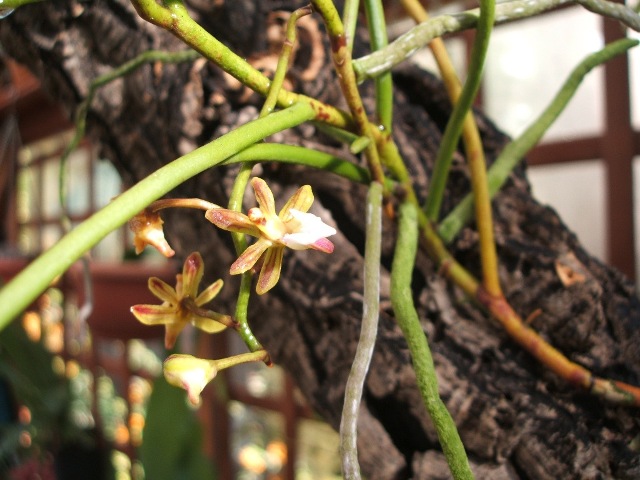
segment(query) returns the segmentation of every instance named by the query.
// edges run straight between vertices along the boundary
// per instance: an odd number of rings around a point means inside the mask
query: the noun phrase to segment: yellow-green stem
[[[374,139],[373,128],[367,117],[357,85],[354,71],[352,67],[352,59],[350,50],[347,45],[346,37],[342,23],[337,11],[331,0],[312,0],[313,7],[322,15],[330,37],[333,63],[336,69],[342,90],[350,110],[358,127],[359,134]],[[372,178],[384,185],[385,178],[383,169],[375,142],[371,142],[365,149],[365,153]]]

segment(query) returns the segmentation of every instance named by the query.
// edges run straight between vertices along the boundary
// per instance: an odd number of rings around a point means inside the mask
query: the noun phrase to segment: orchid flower
[[[280,276],[284,248],[288,247],[295,250],[313,249],[328,253],[333,252],[334,246],[326,237],[336,234],[336,230],[323,222],[320,218],[307,212],[313,203],[314,198],[310,185],[300,187],[280,211],[276,215],[274,196],[264,180],[256,177],[250,180],[259,206],[251,208],[246,215],[236,211],[224,209],[211,209],[206,212],[205,217],[220,229],[247,234],[259,239],[247,248],[231,266],[230,271],[232,275],[241,274],[251,269],[264,254],[264,259],[256,288],[257,294],[263,294],[275,286]]]
[[[146,245],[150,245],[156,248],[160,253],[166,257],[172,257],[175,253],[166,240],[164,234],[162,226],[163,221],[158,213],[149,209],[145,209],[130,220],[128,224],[134,235],[134,245],[136,254],[140,254],[144,249]]]
[[[172,287],[157,277],[149,278],[148,285],[151,292],[164,302],[160,305],[136,305],[131,307],[131,312],[142,323],[148,325],[165,325],[165,348],[172,348],[179,334],[188,323],[208,333],[218,333],[234,323],[231,317],[201,307],[211,301],[219,292],[223,285],[223,281],[219,279],[198,294],[198,288],[204,273],[204,264],[201,256],[197,251],[188,256],[184,263],[182,273],[177,275],[176,288]]]

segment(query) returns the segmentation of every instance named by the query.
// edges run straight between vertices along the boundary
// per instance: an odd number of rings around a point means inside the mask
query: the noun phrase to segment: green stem
[[[435,427],[443,451],[454,479],[472,479],[473,475],[470,469],[465,450],[453,420],[439,396],[437,378],[430,349],[413,302],[411,283],[418,242],[418,212],[416,206],[405,201],[399,208],[398,236],[392,265],[391,280],[391,303],[398,323],[408,344],[411,355],[419,389],[426,407]]]
[[[429,192],[425,209],[427,216],[432,222],[437,223],[441,205],[444,195],[447,180],[454,152],[461,134],[465,117],[471,107],[480,84],[482,73],[492,26],[495,2],[494,0],[485,0],[482,4],[476,37],[473,45],[468,75],[458,100],[454,107],[444,132],[436,159],[431,181],[429,187]]]
[[[355,36],[355,31],[357,24],[359,12],[359,7],[360,3],[359,0],[345,0],[342,21],[344,26],[347,45],[347,47],[351,53]]]
[[[458,14],[437,16],[416,26],[399,37],[385,48],[353,61],[353,65],[359,84],[369,78],[373,78],[390,70],[437,37],[475,27],[479,18],[480,9],[472,9]],[[563,5],[578,3],[596,13],[616,19],[636,31],[640,31],[640,16],[630,8],[622,4],[600,0],[581,0],[577,1],[557,0],[515,0],[496,4],[495,13],[495,24],[502,24],[523,18],[527,18]]]
[[[346,480],[360,480],[360,472],[357,449],[357,419],[366,375],[369,367],[376,341],[379,315],[380,271],[382,208],[382,197],[383,189],[381,184],[373,182],[370,187],[367,198],[367,210],[364,277],[364,299],[361,331],[353,363],[345,387],[345,397],[340,426],[340,445],[342,457],[342,471]]]
[[[242,209],[242,202],[244,195],[251,173],[254,164],[243,162],[238,173],[235,178],[233,187],[230,196],[227,209],[240,212]],[[247,247],[247,243],[245,235],[241,233],[232,232],[231,234],[236,252],[239,256]]]
[[[638,40],[622,39],[607,45],[603,49],[588,56],[573,70],[551,102],[541,114],[525,131],[521,136],[508,144],[503,150],[488,171],[488,179],[489,192],[492,196],[496,194],[505,182],[515,167],[530,149],[537,144],[547,130],[565,108],[577,90],[586,75],[595,67],[605,62],[639,44]],[[449,214],[441,223],[437,230],[445,243],[450,243],[473,216],[473,199],[471,195],[467,195]]]
[[[298,146],[267,143],[260,143],[252,146],[230,157],[222,163],[226,165],[243,162],[274,161],[287,164],[298,164],[323,170],[340,176],[357,183],[367,184],[371,182],[368,170],[331,154]],[[392,182],[388,182],[388,187],[392,186]]]
[[[45,0],[3,0],[0,4],[0,13],[7,10],[14,9],[26,5],[40,2]]]
[[[376,111],[378,120],[380,124],[387,132],[391,132],[393,113],[393,84],[391,72],[387,72],[375,78],[375,89]],[[373,52],[388,46],[387,29],[382,2],[381,0],[366,0],[364,4],[368,27],[371,40],[371,45]]]
[[[351,52],[347,46],[343,25],[332,0],[312,0],[313,6],[322,16],[330,37],[332,57],[342,90],[350,110],[357,124],[359,133],[372,139],[374,138],[373,128],[368,119],[357,84],[352,64]],[[366,156],[370,172],[373,179],[384,185],[385,177],[376,145],[372,140],[366,148]]]
[[[237,329],[238,333],[251,351],[256,351],[264,349],[253,333],[248,324],[248,307],[251,293],[252,275],[248,272],[241,275],[241,279],[235,312],[235,318],[238,325]]]
[[[97,212],[65,236],[56,244],[37,258],[0,291],[0,331],[37,297],[50,283],[55,277],[65,271],[81,256],[109,233],[122,225],[152,202],[190,178],[207,169],[220,163],[232,155],[272,134],[300,124],[313,118],[316,111],[308,104],[296,104],[289,108],[273,114],[268,117],[250,122],[202,147],[190,152],[158,170],[154,173],[114,199],[110,204]]]
[[[235,366],[240,364],[254,362],[269,362],[269,355],[265,350],[261,349],[252,352],[240,354],[229,357],[213,360],[212,361],[218,371]]]
[[[154,0],[130,0],[141,18],[172,33],[192,48],[217,65],[250,89],[262,95],[267,96],[271,82],[268,78],[206,31],[190,17],[186,9],[180,0],[166,0],[164,6],[159,4]],[[316,111],[316,119],[340,128],[354,130],[355,126],[351,117],[345,112],[311,98],[281,89],[278,95],[278,105],[284,109],[296,103],[306,103]]]
[[[260,114],[262,116],[269,114],[274,110],[288,69],[291,55],[297,36],[297,21],[303,17],[311,14],[312,10],[310,6],[306,6],[293,11],[288,19],[285,38],[271,85]]]

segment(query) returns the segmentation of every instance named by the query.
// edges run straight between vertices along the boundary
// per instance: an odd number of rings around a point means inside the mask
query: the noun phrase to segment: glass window
[[[531,182],[534,196],[542,203],[551,205],[559,214],[562,219],[577,236],[588,251],[604,261],[606,254],[606,228],[605,167],[601,161],[592,160],[555,165],[548,165],[529,168],[529,178]]]
[[[68,159],[66,168],[67,182],[67,198],[66,203],[69,215],[72,216],[86,215],[90,213],[91,207],[91,192],[90,188],[91,168],[91,152],[87,148],[77,150],[70,155]]]
[[[492,36],[485,67],[484,93],[485,110],[494,121],[511,136],[518,136],[539,115],[553,97],[572,69],[587,55],[601,48],[603,43],[599,17],[579,7],[564,9],[535,18],[497,27]],[[589,74],[566,109],[547,133],[545,140],[600,134],[603,129],[604,107],[602,98],[603,86],[603,69],[597,69]],[[570,25],[571,35],[566,34]]]
[[[310,419],[305,419],[298,422],[297,439],[297,447],[298,457],[296,461],[296,480],[337,480],[342,478],[339,448],[339,434],[324,422]]]
[[[257,480],[277,478],[277,474],[282,471],[287,459],[287,450],[284,438],[284,417],[278,413],[246,405],[233,400],[229,404],[229,411],[232,422],[232,453],[237,469],[236,478],[240,480]]]
[[[640,47],[635,47],[630,50],[628,55],[630,76],[630,89],[631,109],[632,125],[635,130],[640,130],[640,92],[638,88],[638,82],[640,82]],[[628,33],[628,37],[640,40],[640,32],[629,30]]]

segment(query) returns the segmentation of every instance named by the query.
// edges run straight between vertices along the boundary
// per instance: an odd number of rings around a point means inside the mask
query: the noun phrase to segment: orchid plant
[[[352,58],[352,42],[358,16],[358,2],[346,0],[344,14],[340,16],[331,0],[315,0],[290,15],[276,72],[270,79],[199,26],[180,0],[130,0],[142,18],[169,31],[252,90],[267,98],[260,117],[173,161],[127,191],[67,235],[0,292],[0,327],[6,325],[56,276],[110,232],[127,222],[135,235],[134,245],[138,254],[149,245],[168,258],[176,254],[164,236],[160,211],[167,208],[191,208],[203,211],[207,221],[233,235],[238,257],[229,267],[230,274],[243,276],[234,315],[208,308],[224,286],[221,279],[200,290],[205,263],[198,251],[188,255],[173,287],[154,277],[147,284],[161,304],[131,306],[131,313],[143,324],[165,326],[165,347],[173,348],[181,332],[189,325],[210,335],[229,329],[238,332],[250,352],[222,359],[204,359],[181,353],[169,356],[163,365],[167,382],[186,390],[190,403],[199,405],[201,391],[223,369],[245,362],[272,362],[268,354],[250,330],[246,309],[253,273],[259,271],[255,292],[262,296],[278,286],[285,248],[333,253],[334,245],[328,238],[338,233],[329,220],[310,213],[314,198],[310,185],[301,186],[276,214],[274,194],[262,178],[249,179],[252,163],[259,161],[291,162],[319,169],[368,185],[363,326],[361,344],[346,389],[341,431],[343,466],[346,478],[359,478],[356,442],[356,422],[364,378],[373,349],[379,305],[381,216],[383,211],[399,225],[391,276],[391,297],[395,316],[407,339],[426,408],[431,415],[454,478],[473,478],[456,426],[438,396],[438,388],[431,355],[411,297],[411,278],[419,239],[441,273],[495,318],[518,344],[558,376],[606,400],[626,405],[640,406],[640,388],[600,378],[571,361],[541,338],[508,304],[501,289],[491,215],[491,199],[524,154],[541,138],[591,68],[632,48],[638,41],[620,40],[583,60],[549,107],[522,137],[511,142],[487,171],[481,141],[470,110],[477,90],[493,24],[544,12],[567,2],[560,0],[508,1],[480,0],[480,9],[431,19],[417,0],[401,1],[418,26],[389,45],[381,1],[365,0],[371,37],[371,54],[359,59]],[[427,43],[434,52],[454,107],[441,143],[426,204],[420,205],[408,170],[393,137],[391,68]],[[331,47],[332,59],[349,112],[282,88],[296,36],[296,22],[313,11],[323,20]],[[227,209],[198,198],[157,200],[188,179],[209,168],[232,163],[242,163]],[[310,120],[322,125],[339,140],[349,142],[352,154],[363,154],[366,170],[352,161],[302,147],[263,143],[267,137]],[[440,208],[454,150],[461,136],[468,159],[472,191],[446,218],[440,218]],[[448,251],[446,245],[472,217],[478,228],[482,277],[476,280]],[[467,80],[461,85],[446,54],[440,35],[470,27],[477,28]],[[115,74],[97,79],[77,119],[77,139],[84,130],[84,118],[95,88],[131,71],[147,61],[193,61],[194,53],[174,55],[149,55],[126,64]],[[628,7],[603,0],[581,0],[576,2],[640,31],[640,17]],[[358,82],[375,77],[376,112],[366,112],[360,95]],[[243,214],[240,207],[247,183],[254,189],[257,205]],[[2,8],[13,8],[34,0],[5,0]],[[368,113],[377,118],[375,126],[369,119]],[[246,237],[255,239],[249,246]]]

